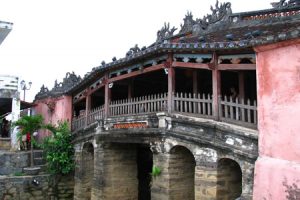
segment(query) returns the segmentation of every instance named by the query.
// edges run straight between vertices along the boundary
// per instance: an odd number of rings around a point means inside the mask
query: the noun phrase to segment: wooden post
[[[173,95],[175,91],[175,70],[172,66],[173,55],[171,54],[168,55],[167,64],[169,65],[167,69],[168,69],[168,113],[171,113],[174,109]]]
[[[239,88],[239,98],[245,99],[245,82],[244,78],[245,79],[244,73],[245,72],[242,71],[238,72]]]
[[[196,94],[198,93],[198,75],[197,70],[194,70],[193,73],[193,93]]]
[[[217,121],[218,119],[219,121],[219,97],[221,93],[221,81],[220,72],[217,67],[217,61],[218,59],[216,53],[214,53],[212,62],[214,66],[214,69],[212,71],[212,75],[213,93],[213,115]]]
[[[105,97],[104,112],[104,117],[106,118],[108,117],[110,113],[109,112],[109,106],[111,99],[111,89],[109,87],[109,82],[107,80],[109,79],[106,79],[105,88]]]
[[[91,96],[89,93],[86,97],[86,105],[85,120],[85,126],[89,125],[88,124],[88,115],[91,109]]]

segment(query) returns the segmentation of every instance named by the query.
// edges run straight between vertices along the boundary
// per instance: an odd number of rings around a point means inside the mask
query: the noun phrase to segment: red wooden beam
[[[172,65],[174,67],[187,68],[202,69],[209,69],[209,65],[208,64],[198,63],[194,63],[178,62],[173,62]]]
[[[218,67],[217,65],[218,70],[256,70],[256,64],[218,64]]]
[[[106,85],[103,83],[102,83],[100,84],[94,88],[92,89],[90,88],[88,93],[86,94],[91,95],[92,94],[100,89]]]
[[[147,73],[161,69],[165,68],[164,64],[160,64],[156,65],[140,70],[129,73],[128,74],[120,75],[116,77],[108,79],[108,81],[109,83],[125,79],[133,77],[139,75],[146,73]]]

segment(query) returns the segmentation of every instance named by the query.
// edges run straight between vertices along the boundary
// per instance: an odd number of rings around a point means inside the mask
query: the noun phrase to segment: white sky
[[[109,0],[105,1],[97,0],[0,0],[0,21],[6,21],[14,23],[12,31],[0,46],[0,74],[17,75],[20,79],[33,82],[31,90],[26,92],[26,100],[31,102],[43,83],[50,89],[54,86],[55,79],[61,82],[67,72],[72,71],[82,76],[94,67],[99,66],[102,60],[110,62],[113,56],[119,58],[124,57],[127,51],[137,43],[140,47],[149,45],[156,41],[156,32],[163,26],[164,22],[170,22],[170,25],[179,28],[187,11],[191,11],[196,19],[210,13],[210,5],[215,5],[215,0],[147,0]],[[233,12],[241,12],[271,8],[270,2],[280,0],[230,0]]]

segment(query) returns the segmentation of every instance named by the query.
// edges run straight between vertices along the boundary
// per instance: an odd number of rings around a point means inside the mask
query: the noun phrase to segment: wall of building
[[[41,114],[44,118],[44,122],[47,123],[57,124],[58,121],[62,121],[66,120],[66,121],[70,122],[72,118],[72,97],[70,96],[60,96],[62,97],[54,98],[47,98],[40,100],[35,101],[36,106],[34,107],[35,114]],[[46,131],[39,131],[39,135],[38,138],[42,138],[49,133]]]
[[[299,135],[300,131],[300,125],[299,121],[300,117],[300,40],[285,42],[256,48],[257,54],[258,101],[258,113],[259,119],[258,123],[259,135],[259,157],[255,166],[254,195],[254,199],[300,199],[300,139]],[[296,198],[292,198],[293,194]]]

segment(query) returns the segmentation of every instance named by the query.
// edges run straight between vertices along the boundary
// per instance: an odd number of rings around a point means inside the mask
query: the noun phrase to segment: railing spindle
[[[250,123],[251,123],[251,112],[250,111],[252,110],[248,109],[247,110],[247,122]],[[247,105],[250,106],[251,105],[250,100],[249,98],[247,101]]]
[[[230,107],[230,114],[229,112],[230,119],[234,119],[233,116],[233,106],[232,105],[233,101],[231,95],[229,99],[229,100],[231,104]]]

